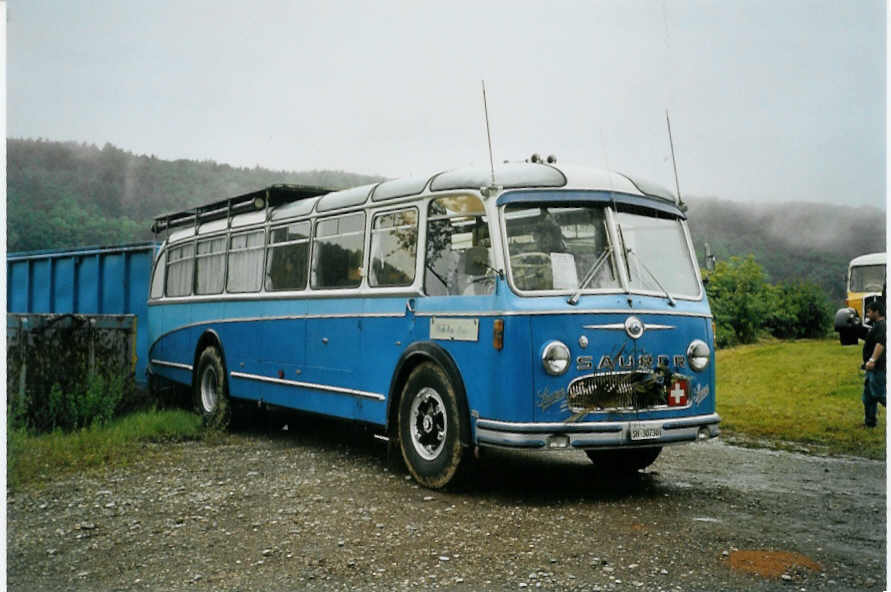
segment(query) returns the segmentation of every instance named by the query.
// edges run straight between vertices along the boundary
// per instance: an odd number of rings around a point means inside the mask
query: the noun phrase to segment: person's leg
[[[864,406],[864,422],[866,426],[872,427],[876,426],[877,400],[873,395],[873,382],[872,375],[876,373],[867,370],[864,384],[864,388],[862,397],[862,401]]]

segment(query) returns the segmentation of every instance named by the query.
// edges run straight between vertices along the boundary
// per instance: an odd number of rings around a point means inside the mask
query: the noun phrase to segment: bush
[[[831,315],[825,294],[816,284],[803,282],[772,285],[767,282],[764,270],[751,255],[743,259],[736,256],[717,264],[714,271],[705,273],[708,279],[707,291],[716,326],[716,346],[720,348],[755,342],[760,335],[767,333],[779,339],[818,338],[825,336],[830,327]]]
[[[12,403],[8,407],[8,414],[12,428],[27,428],[35,431],[70,430],[107,423],[118,414],[132,389],[132,384],[128,377],[120,375],[103,376],[99,373],[87,378],[86,384],[76,384],[65,393],[59,383],[54,383],[46,397],[29,396],[23,401]]]
[[[772,335],[781,339],[814,338],[824,337],[830,328],[831,313],[825,295],[818,285],[811,283],[800,282],[798,283],[784,283],[771,287],[771,307],[765,325]]]
[[[754,343],[768,310],[767,283],[763,269],[755,261],[753,255],[743,259],[733,256],[727,261],[720,261],[708,276],[707,292],[717,327],[716,343],[718,347],[725,347],[739,343]]]

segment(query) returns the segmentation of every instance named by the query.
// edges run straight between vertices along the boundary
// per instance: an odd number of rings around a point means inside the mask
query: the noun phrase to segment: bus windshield
[[[613,248],[610,242],[604,207],[566,207],[536,206],[528,204],[511,204],[506,207],[505,216],[512,283],[520,291],[569,291],[579,289],[620,289]]]
[[[885,265],[853,266],[850,271],[850,279],[849,292],[881,292],[885,278]]]
[[[605,206],[558,206],[521,203],[507,205],[504,215],[509,255],[511,279],[515,288],[521,292],[538,292],[615,291],[623,289],[617,266],[622,265],[627,273],[629,290],[695,298],[700,292],[698,280],[684,229],[679,220],[658,218],[622,212],[616,215],[619,246],[612,245]]]
[[[683,227],[678,220],[656,218],[621,212],[616,217],[624,250],[631,291],[642,291],[665,292],[677,296],[696,296],[699,292],[699,284]]]

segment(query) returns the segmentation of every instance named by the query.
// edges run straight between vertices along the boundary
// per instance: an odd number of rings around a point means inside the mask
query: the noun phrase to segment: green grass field
[[[879,426],[870,430],[863,428],[863,406],[861,402],[863,372],[858,369],[861,362],[861,346],[840,347],[837,340],[801,340],[763,343],[717,351],[717,409],[722,418],[721,429],[728,440],[757,445],[760,439],[778,447],[837,454],[849,454],[878,459],[885,459],[885,409],[879,406]]]

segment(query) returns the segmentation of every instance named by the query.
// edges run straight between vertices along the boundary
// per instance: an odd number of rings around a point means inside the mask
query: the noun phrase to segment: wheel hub
[[[415,396],[412,402],[410,414],[410,430],[412,446],[419,456],[426,460],[431,461],[437,459],[444,447],[448,428],[447,424],[445,406],[443,400],[437,391],[430,387],[424,387]]]
[[[208,367],[203,374],[201,384],[201,401],[203,409],[206,413],[210,413],[214,411],[217,403],[217,378],[216,373],[213,367]]]

